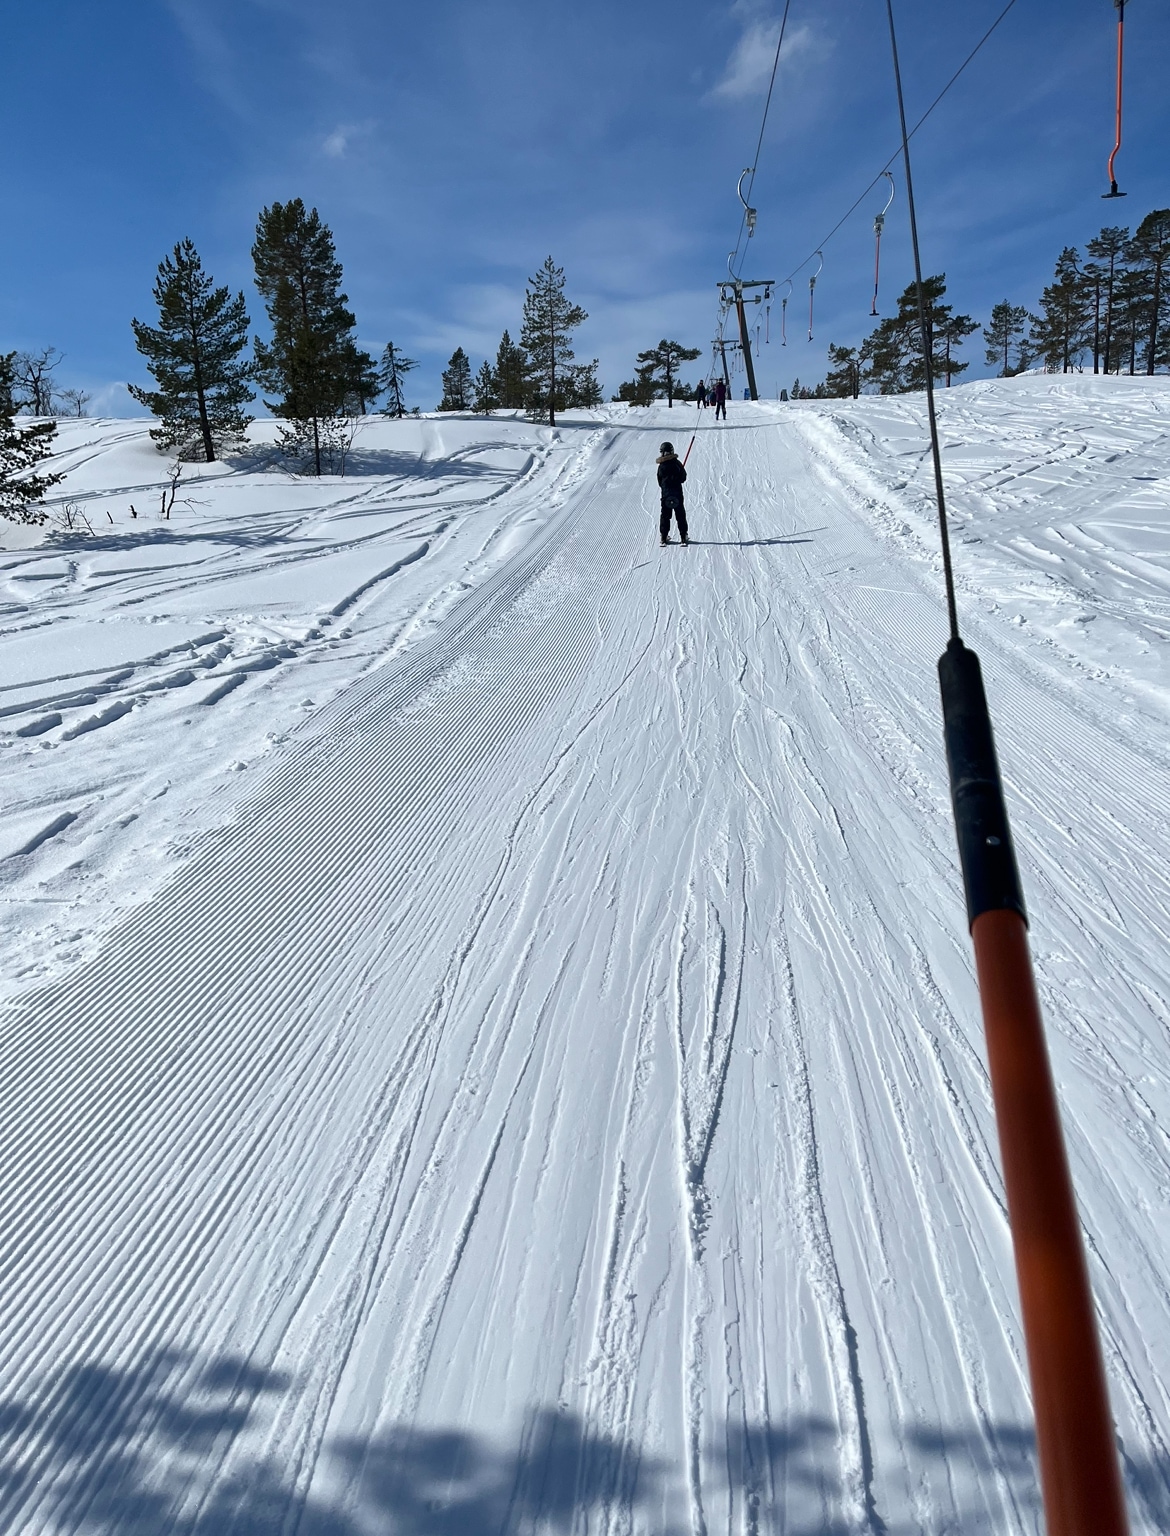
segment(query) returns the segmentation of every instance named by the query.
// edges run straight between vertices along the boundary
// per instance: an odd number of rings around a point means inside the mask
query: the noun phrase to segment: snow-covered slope
[[[204,467],[168,525],[154,514],[161,466],[138,423],[75,423],[61,459],[98,535],[2,555],[3,900],[10,955],[3,1029],[3,1527],[22,1532],[461,1532],[1037,1532],[1040,1526],[1011,1258],[943,768],[934,664],[945,636],[919,400],[735,407],[726,426],[704,421],[688,467],[693,547],[656,548],[652,463],[662,436],[686,441],[693,413],[607,410],[548,430],[505,419],[369,424],[345,480],[296,481],[255,464]],[[1033,941],[1101,1313],[1136,1531],[1170,1525],[1170,1012],[1169,1008],[1170,381],[1034,378],[954,390],[941,402],[965,632],[985,663],[1033,923]]]

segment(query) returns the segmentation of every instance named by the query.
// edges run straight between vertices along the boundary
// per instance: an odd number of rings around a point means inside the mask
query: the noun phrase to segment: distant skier
[[[727,391],[723,379],[718,379],[713,390],[713,396],[715,407],[715,419],[719,420],[720,416],[726,421],[726,405]]]
[[[700,380],[696,388],[695,397],[697,403],[701,410],[707,403],[707,392],[704,380]]]
[[[677,521],[681,545],[689,544],[688,529],[682,487],[686,479],[686,470],[674,451],[672,443],[663,441],[657,461],[657,478],[661,490],[660,541],[663,547],[671,542],[669,535],[672,512]]]

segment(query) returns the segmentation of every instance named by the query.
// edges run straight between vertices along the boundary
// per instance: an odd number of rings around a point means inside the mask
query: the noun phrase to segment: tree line
[[[259,385],[267,409],[279,420],[277,447],[289,459],[318,475],[342,467],[352,433],[350,418],[365,413],[385,394],[390,414],[404,414],[403,379],[414,364],[390,343],[378,362],[355,342],[356,319],[342,286],[343,274],[332,233],[316,211],[297,198],[261,209],[251,251],[255,282],[269,321],[269,338],[254,337],[248,354],[251,322],[244,293],[216,285],[190,239],[180,240],[159,265],[153,291],[158,322],[131,321],[136,345],[156,383],[154,390],[129,384],[129,393],[158,419],[150,434],[162,450],[173,450],[178,457],[214,461],[227,445],[240,441],[253,419],[247,410]]]
[[[574,332],[589,316],[566,296],[564,273],[550,255],[526,285],[519,343],[513,341],[508,330],[503,332],[494,361],[486,358],[473,376],[470,358],[461,346],[456,349],[442,374],[442,396],[438,411],[471,411],[484,414],[500,408],[526,410],[533,420],[546,420],[554,426],[557,411],[599,405],[603,396],[597,377],[598,359],[578,365],[572,346]]]
[[[205,273],[192,241],[181,241],[159,267],[154,294],[159,313],[157,326],[133,320],[134,339],[158,385],[153,391],[129,385],[131,394],[160,420],[151,436],[183,457],[216,458],[223,443],[240,439],[253,417],[245,413],[257,383],[270,412],[281,421],[277,447],[316,474],[343,468],[355,421],[383,400],[382,413],[398,418],[407,414],[406,382],[418,363],[390,341],[378,361],[358,347],[331,231],[300,199],[262,209],[252,250],[256,284],[270,323],[270,340],[254,339],[251,357],[246,355],[250,322],[243,292],[233,296]],[[564,274],[549,257],[527,285],[519,345],[505,332],[494,365],[486,360],[473,381],[466,353],[459,347],[444,372],[441,410],[489,410],[514,405],[554,424],[556,410],[600,400],[596,363],[575,364],[571,333],[588,317],[566,298]]]
[[[1053,281],[1042,290],[1038,314],[1006,300],[993,306],[983,333],[986,362],[996,367],[998,377],[1011,377],[1040,363],[1047,372],[1079,371],[1092,359],[1092,373],[1150,375],[1170,365],[1170,208],[1148,213],[1131,236],[1129,228],[1108,226],[1086,244],[1087,261],[1075,247],[1065,247],[1057,261]],[[829,369],[824,383],[813,389],[794,387],[794,398],[855,396],[864,388],[887,395],[926,387],[916,285],[910,284],[898,298],[896,313],[882,320],[858,348],[829,345]],[[970,365],[955,353],[980,326],[968,315],[956,315],[944,301],[945,274],[924,279],[925,308],[933,377],[947,386]]]

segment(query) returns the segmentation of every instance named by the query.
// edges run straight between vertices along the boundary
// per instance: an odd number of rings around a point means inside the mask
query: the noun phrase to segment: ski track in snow
[[[178,522],[1,554],[1,883],[13,958],[3,1015],[1,1527],[24,1533],[571,1533],[1029,1536],[1042,1530],[1010,1245],[944,771],[935,664],[946,636],[919,398],[734,408],[726,426],[703,421],[689,467],[690,550],[654,548],[656,443],[679,412],[605,410],[545,430],[497,417],[371,426],[345,479],[314,485],[243,464],[202,467]],[[940,402],[964,630],[984,662],[1032,920],[1034,953],[1089,1248],[1136,1536],[1170,1525],[1170,1077],[1167,642],[1170,638],[1170,383],[1026,378],[946,392]],[[141,424],[79,422],[62,438],[69,497],[100,515],[154,486]]]

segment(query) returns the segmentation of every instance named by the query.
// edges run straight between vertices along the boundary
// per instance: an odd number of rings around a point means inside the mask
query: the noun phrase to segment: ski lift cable
[[[908,132],[907,138],[913,138],[974,59],[1017,2],[1016,0],[1009,1],[916,123]],[[822,250],[864,201],[904,151],[900,144],[894,152],[826,236],[819,241],[817,247],[796,266],[792,270],[788,277],[794,277]]]
[[[747,197],[744,203],[745,210],[742,217],[734,255],[738,257],[747,224],[747,211],[752,193],[762,145],[790,8],[791,0],[785,0],[775,55],[754,156],[750,167],[743,174],[750,174]]]
[[[1025,909],[979,659],[959,636],[935,405],[932,361],[893,6],[886,0],[897,98],[950,634],[938,667],[949,778],[985,1034],[1033,1400],[1041,1484],[1048,1536],[1128,1536],[1125,1501],[1089,1274],[1029,950]]]

